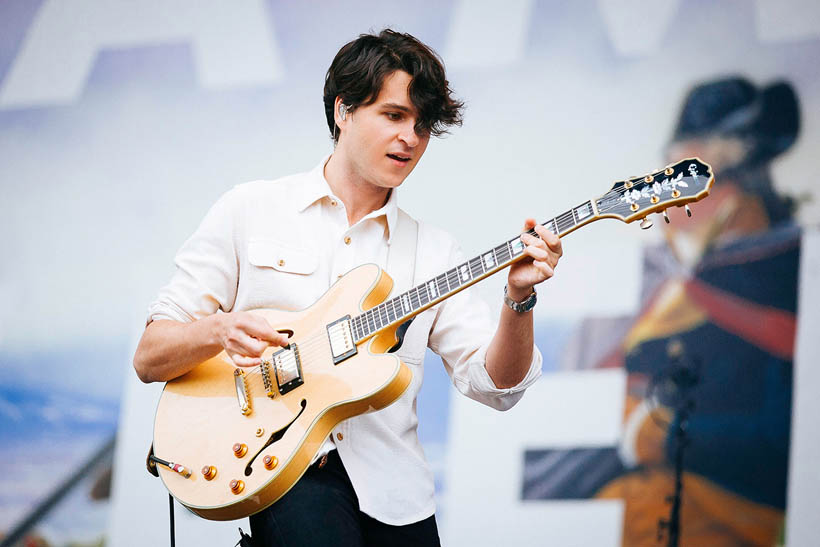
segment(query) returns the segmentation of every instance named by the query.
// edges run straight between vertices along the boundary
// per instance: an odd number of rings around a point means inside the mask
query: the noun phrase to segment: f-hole
[[[251,466],[260,453],[268,447],[282,438],[283,438],[286,432],[293,423],[299,418],[306,408],[307,402],[304,398],[300,402],[301,409],[298,413],[289,423],[272,434],[264,445],[260,449],[250,460],[247,465],[244,472],[245,476],[250,476],[253,470]]]

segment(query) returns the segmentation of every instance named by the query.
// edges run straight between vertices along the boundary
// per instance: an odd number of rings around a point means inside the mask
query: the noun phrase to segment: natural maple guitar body
[[[170,493],[182,504],[206,519],[227,520],[248,516],[276,502],[301,477],[331,430],[344,419],[386,406],[401,396],[413,378],[410,369],[388,351],[398,344],[403,325],[423,311],[527,256],[520,235],[385,301],[393,286],[391,278],[373,263],[356,268],[339,280],[311,308],[298,312],[255,310],[276,329],[291,335],[288,348],[268,348],[259,367],[238,369],[224,352],[166,384],[156,414],[153,453],[150,457]],[[616,182],[606,194],[578,205],[542,225],[561,237],[598,219],[613,218],[628,222],[642,219],[641,227],[650,227],[649,214],[663,212],[670,206],[684,206],[707,196],[714,179],[710,167],[694,157],[646,175]]]
[[[158,456],[168,454],[194,471],[188,478],[164,467],[158,466],[160,476],[171,494],[181,503],[202,517],[213,520],[229,520],[248,516],[270,505],[287,492],[303,474],[321,445],[338,423],[349,417],[387,406],[402,394],[412,379],[412,371],[394,355],[385,353],[398,342],[395,328],[383,332],[363,343],[357,354],[335,365],[332,358],[329,340],[321,334],[325,325],[344,315],[356,315],[383,301],[394,285],[389,276],[374,265],[368,263],[353,270],[337,282],[311,307],[299,312],[257,310],[275,329],[293,331],[291,342],[298,344],[307,336],[312,339],[302,351],[303,386],[270,399],[259,376],[249,376],[247,382],[252,411],[244,416],[238,408],[233,363],[224,352],[198,366],[188,373],[166,384],[157,409],[153,449]],[[216,477],[207,481],[199,469],[207,466],[216,467]],[[263,449],[273,433],[290,424],[282,437]],[[234,454],[233,446],[238,443],[247,445],[246,452],[241,458]],[[235,493],[229,488],[232,480],[244,482],[242,492]],[[274,469],[267,469],[263,463],[265,455],[277,459]],[[246,476],[246,466],[255,454],[251,473]],[[265,355],[269,355],[279,348],[269,348]]]

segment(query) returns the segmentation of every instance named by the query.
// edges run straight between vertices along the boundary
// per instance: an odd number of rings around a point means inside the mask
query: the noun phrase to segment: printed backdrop
[[[516,234],[527,215],[543,220],[606,191],[614,181],[664,165],[664,151],[688,88],[702,81],[739,74],[763,85],[779,77],[790,81],[799,95],[802,127],[798,142],[773,167],[777,190],[804,200],[796,220],[808,227],[820,219],[815,178],[820,129],[820,8],[809,0],[700,1],[688,0],[555,2],[546,0],[307,3],[249,0],[210,2],[187,0],[5,0],[0,5],[0,300],[0,454],[6,471],[0,478],[0,531],[8,531],[66,485],[100,450],[104,457],[35,527],[51,545],[105,541],[113,545],[161,544],[167,540],[167,497],[160,483],[143,472],[159,386],[143,386],[130,365],[149,301],[171,275],[173,254],[218,196],[236,183],[306,170],[331,150],[321,99],[324,74],[336,50],[359,33],[389,26],[416,35],[443,55],[453,89],[467,104],[464,127],[435,142],[399,194],[402,208],[454,233],[469,255]],[[623,489],[600,490],[617,474],[629,401],[630,364],[600,368],[574,350],[592,330],[620,337],[646,297],[642,284],[644,249],[660,244],[659,232],[607,219],[568,237],[557,277],[540,288],[536,336],[545,358],[543,378],[510,413],[495,413],[457,395],[436,357],[430,354],[419,404],[420,435],[437,478],[440,532],[446,545],[550,544],[618,546],[641,519],[654,521],[658,507],[636,508]],[[820,389],[820,377],[808,367],[813,341],[801,330],[793,368],[801,379],[792,396],[790,499],[780,485],[777,496],[787,509],[770,515],[778,535],[795,544],[817,529],[810,502],[820,481],[808,462],[817,461],[820,410],[803,396]],[[210,523],[178,511],[178,544],[235,544],[235,523]],[[477,290],[497,309],[504,280],[484,282]],[[704,504],[750,493],[727,488],[705,491]],[[803,305],[798,325],[817,326],[816,312]],[[114,456],[104,447],[117,434]],[[787,477],[782,460],[774,473]]]

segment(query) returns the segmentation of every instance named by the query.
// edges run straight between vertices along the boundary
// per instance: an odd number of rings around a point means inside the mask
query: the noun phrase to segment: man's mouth
[[[408,162],[411,158],[409,156],[405,156],[397,154],[387,154],[388,157],[394,160],[404,163]]]

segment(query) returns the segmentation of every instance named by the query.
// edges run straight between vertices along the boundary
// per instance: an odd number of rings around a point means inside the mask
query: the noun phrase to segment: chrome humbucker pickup
[[[357,349],[352,334],[350,322],[351,316],[347,315],[327,325],[327,332],[331,348],[331,352],[334,364],[338,364],[357,353]]]
[[[304,383],[302,372],[301,361],[298,347],[295,343],[291,343],[286,347],[272,355],[271,357],[278,387],[279,394],[284,395]]]

